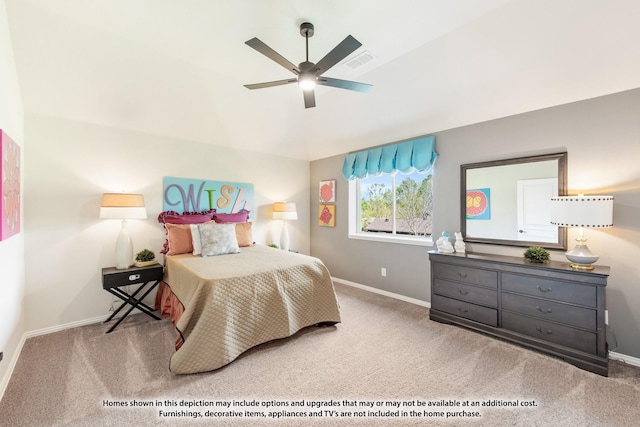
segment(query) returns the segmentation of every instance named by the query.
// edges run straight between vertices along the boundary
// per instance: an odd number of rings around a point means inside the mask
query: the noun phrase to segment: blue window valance
[[[391,174],[397,171],[404,173],[421,172],[426,172],[431,169],[438,154],[434,151],[435,139],[434,135],[398,143],[347,154],[345,157],[342,172],[345,179],[350,180],[383,174]]]

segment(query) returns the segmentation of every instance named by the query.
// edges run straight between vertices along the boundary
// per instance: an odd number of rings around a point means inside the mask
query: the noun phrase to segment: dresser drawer
[[[593,307],[597,306],[597,294],[595,286],[583,285],[576,283],[558,281],[544,278],[508,273],[502,273],[502,290],[516,292],[534,296]]]
[[[453,282],[436,278],[433,284],[433,291],[435,294],[486,306],[490,307],[497,308],[498,304],[497,290],[489,289],[457,282]]]
[[[158,281],[163,279],[163,266],[159,264],[153,266],[137,268],[132,268],[119,270],[114,268],[105,268],[102,270],[103,278],[103,287],[104,289],[154,281]]]
[[[502,295],[502,308],[523,314],[582,328],[593,330],[597,330],[597,311],[594,309],[585,308],[561,303],[550,300],[535,298],[522,295],[508,293],[504,292]]]
[[[432,266],[434,276],[440,278],[489,287],[498,289],[498,275],[496,271],[492,271],[447,264],[434,263]]]
[[[497,326],[497,310],[453,299],[440,296],[436,294],[432,295],[431,308],[435,310],[439,310],[450,314],[468,319],[492,326]]]
[[[506,329],[521,333],[536,338],[558,344],[592,354],[597,354],[597,334],[595,333],[584,331],[542,320],[520,315],[506,311],[502,311],[502,327]]]

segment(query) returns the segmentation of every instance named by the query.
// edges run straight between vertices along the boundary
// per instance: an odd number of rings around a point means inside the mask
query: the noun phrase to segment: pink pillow
[[[239,247],[248,247],[254,244],[252,236],[252,222],[245,222],[243,223],[236,223],[236,229],[235,227],[237,241]]]
[[[181,214],[175,211],[164,211],[159,214],[157,219],[159,223],[165,224],[165,230],[167,224],[198,224],[210,221],[212,220],[213,214],[217,211],[214,209],[200,212],[185,212]],[[167,254],[170,249],[169,241],[167,238],[160,253]]]
[[[166,255],[176,255],[186,253],[193,253],[193,248],[191,230],[189,224],[177,224],[167,223],[165,225],[167,232],[168,250]]]
[[[249,213],[251,213],[247,210],[243,210],[236,213],[213,213],[213,220],[219,223],[243,223],[248,221]]]
[[[186,213],[180,214],[174,211],[166,211],[161,213],[158,218],[158,221],[162,223],[181,224],[197,224],[206,222],[212,219],[215,213],[215,209],[208,211],[190,213]]]

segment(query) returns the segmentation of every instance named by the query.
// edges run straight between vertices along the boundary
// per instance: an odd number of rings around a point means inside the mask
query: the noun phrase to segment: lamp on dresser
[[[298,220],[297,212],[295,203],[289,202],[277,202],[273,204],[273,211],[272,218],[278,220],[283,220],[283,225],[281,233],[280,245],[281,249],[285,250],[289,250],[289,234],[287,226],[287,221],[292,220]]]
[[[551,223],[561,227],[579,227],[579,233],[575,248],[565,254],[573,269],[589,270],[593,269],[593,264],[598,260],[599,256],[592,253],[586,244],[587,240],[584,236],[584,228],[601,228],[613,226],[613,196],[583,195],[576,196],[560,196],[551,198]]]
[[[102,197],[100,212],[100,219],[118,219],[122,220],[121,229],[116,242],[116,269],[125,269],[130,267],[133,262],[133,245],[131,237],[127,230],[126,224],[128,219],[146,219],[147,217],[143,194],[105,193]]]

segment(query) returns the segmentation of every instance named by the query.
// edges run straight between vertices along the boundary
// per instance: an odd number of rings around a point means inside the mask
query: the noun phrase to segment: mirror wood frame
[[[556,160],[558,167],[558,195],[563,196],[567,194],[567,152],[556,153],[490,161],[461,165],[461,231],[465,242],[527,247],[532,246],[540,246],[550,249],[567,249],[567,231],[566,227],[560,227],[558,233],[558,242],[544,242],[513,240],[495,238],[475,237],[468,237],[466,234],[467,229],[466,222],[466,211],[467,171],[471,169],[485,168],[508,165],[513,165],[538,162]]]

